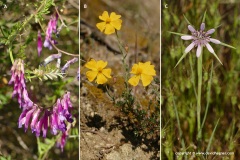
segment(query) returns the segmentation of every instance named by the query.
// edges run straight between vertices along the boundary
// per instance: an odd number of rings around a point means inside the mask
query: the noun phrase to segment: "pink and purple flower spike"
[[[216,39],[210,38],[210,35],[215,32],[215,29],[211,29],[206,32],[204,31],[205,27],[205,23],[202,23],[199,31],[194,29],[194,27],[190,25],[188,25],[188,28],[192,35],[187,35],[181,36],[181,39],[186,40],[192,40],[192,43],[185,49],[185,53],[187,53],[191,51],[194,47],[197,47],[196,56],[198,57],[200,56],[202,52],[202,48],[206,46],[210,53],[215,53],[213,49],[209,43],[210,42],[217,44],[218,44],[222,43],[220,41]]]
[[[43,45],[45,45],[43,46],[49,48],[49,50],[52,50],[52,46],[51,43],[57,44],[55,43],[57,43],[56,41],[52,39],[52,33],[57,33],[57,27],[58,15],[57,12],[55,16],[51,16],[51,18],[50,18],[46,32],[45,40]]]
[[[26,87],[24,73],[24,65],[23,60],[19,59],[16,59],[13,64],[12,68],[11,69],[11,74],[12,74],[11,78],[9,82],[9,84],[13,84],[14,85],[14,89],[12,94],[12,98],[13,97],[17,96],[19,105],[20,105],[20,108],[31,108],[33,106],[33,102],[30,99],[28,95],[28,93]]]

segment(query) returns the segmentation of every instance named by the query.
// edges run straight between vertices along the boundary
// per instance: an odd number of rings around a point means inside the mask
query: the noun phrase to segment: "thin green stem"
[[[124,49],[119,39],[118,33],[116,32],[115,31],[118,43],[118,48],[119,46],[120,51],[122,54],[122,63],[124,67],[125,71],[125,77],[124,75],[125,79],[125,86],[128,91],[129,86],[128,88],[128,86],[129,72],[128,74],[129,68],[129,67],[126,63],[125,61],[127,54],[124,54],[124,50],[123,52]]]
[[[201,116],[200,118],[201,114],[201,97],[202,81],[202,57],[203,53],[202,52],[199,58],[198,57],[197,63],[198,79],[198,87],[197,102],[197,125],[198,131],[197,138],[198,142],[200,142],[202,137],[201,126]]]
[[[213,69],[213,61],[212,63],[211,69],[210,78],[208,82],[207,97],[207,103],[206,110],[205,111],[203,120],[201,126],[201,130],[200,130],[201,132],[204,125],[208,112],[210,102],[211,90],[212,79]],[[198,135],[200,133],[199,131]]]
[[[12,50],[12,46],[9,46],[8,53],[9,51],[10,58],[13,65],[14,61]]]
[[[191,81],[193,86],[194,92],[196,98],[197,100],[197,93],[195,83],[195,76],[193,68],[192,56],[190,54],[189,59],[189,60],[191,71],[192,76],[191,77]]]

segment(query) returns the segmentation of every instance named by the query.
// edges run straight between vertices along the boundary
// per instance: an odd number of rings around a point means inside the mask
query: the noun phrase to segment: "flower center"
[[[102,73],[103,67],[102,69],[101,67],[97,69],[98,71],[98,73]]]
[[[201,45],[204,46],[210,41],[210,36],[206,35],[206,32],[201,31],[197,31],[193,33],[192,34],[194,38],[193,40],[195,44],[195,46]]]
[[[138,66],[136,73],[136,75],[141,75],[143,71],[141,67],[140,69]]]
[[[107,17],[106,22],[108,25],[111,21],[111,19],[109,18],[108,19]]]

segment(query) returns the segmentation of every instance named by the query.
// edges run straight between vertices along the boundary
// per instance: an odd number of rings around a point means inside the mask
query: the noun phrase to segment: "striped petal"
[[[193,37],[189,35],[184,35],[186,36],[181,36],[181,39],[186,40],[192,40],[193,38]]]
[[[200,27],[200,29],[202,32],[205,28],[205,23],[202,23]]]
[[[202,52],[202,46],[200,45],[199,44],[196,52],[196,56],[199,57],[200,57],[200,56]]]
[[[195,28],[190,25],[188,25],[188,29],[192,32],[196,32],[196,30],[194,29]]]
[[[191,51],[195,44],[194,43],[193,41],[185,50],[185,53],[189,53],[187,52]]]
[[[210,38],[210,41],[213,43],[218,44],[222,43],[220,41],[216,39]]]
[[[215,29],[211,29],[207,31],[206,34],[209,35],[215,32]]]
[[[209,51],[209,52],[214,53],[214,51],[210,44],[208,43],[207,42],[206,46]]]

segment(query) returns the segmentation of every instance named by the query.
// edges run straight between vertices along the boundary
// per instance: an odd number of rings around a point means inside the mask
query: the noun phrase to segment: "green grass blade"
[[[230,45],[226,44],[222,42],[219,44],[233,49],[237,49],[236,48]]]
[[[168,31],[169,33],[174,34],[179,36],[183,36],[187,34],[185,34],[174,32]]]
[[[219,122],[220,118],[219,118],[216,124],[212,133],[207,147],[206,152],[208,152],[211,146],[215,132]]]
[[[185,56],[190,52],[186,53],[184,51],[184,53],[177,63],[174,68],[176,68],[179,63],[181,62],[184,57],[185,59]]]

